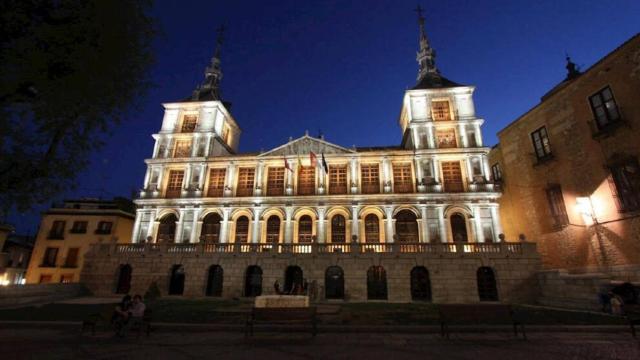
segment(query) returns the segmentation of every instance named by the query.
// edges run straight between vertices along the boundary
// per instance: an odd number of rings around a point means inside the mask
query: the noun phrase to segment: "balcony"
[[[595,140],[600,140],[614,135],[616,131],[620,128],[624,126],[630,129],[630,125],[621,115],[618,119],[612,120],[601,126],[598,126],[597,120],[593,119],[587,122],[590,128],[592,137]],[[617,109],[620,111],[620,108]]]

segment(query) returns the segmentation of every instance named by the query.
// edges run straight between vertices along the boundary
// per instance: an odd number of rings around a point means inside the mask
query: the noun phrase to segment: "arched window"
[[[415,243],[419,241],[418,228],[417,220],[416,216],[412,211],[408,210],[401,210],[396,216],[396,232],[397,238],[399,242],[410,242]]]
[[[131,286],[132,272],[132,267],[128,264],[124,264],[119,266],[118,273],[118,277],[116,290],[116,294],[128,294],[130,290]]]
[[[411,292],[412,300],[417,301],[431,301],[432,297],[431,292],[431,287],[429,273],[425,267],[421,266],[417,266],[412,269],[411,274]]]
[[[235,233],[235,242],[238,243],[246,243],[248,238],[249,224],[249,219],[245,216],[241,216],[236,220]]]
[[[280,218],[274,215],[273,215],[268,218],[267,222],[266,237],[266,243],[278,243],[280,235]]]
[[[387,287],[386,270],[381,266],[371,266],[367,272],[367,294],[369,300],[386,300],[388,296],[387,293]]]
[[[344,273],[341,267],[337,266],[331,266],[326,269],[325,275],[325,299],[344,299]]]
[[[161,219],[158,229],[157,236],[157,242],[174,242],[175,238],[176,226],[178,219],[175,214],[168,214]]]
[[[379,232],[379,220],[377,216],[373,214],[370,214],[365,217],[365,241],[368,243],[377,243],[380,241]]]
[[[450,220],[452,235],[453,241],[458,242],[468,242],[466,223],[465,217],[459,213],[455,213],[451,215]]]
[[[312,241],[312,235],[313,223],[312,218],[308,215],[303,215],[298,221],[298,243],[308,243]]]
[[[247,268],[245,275],[245,288],[244,295],[247,297],[251,297],[260,296],[262,292],[262,271],[260,267],[255,265],[252,265]]]
[[[331,243],[345,243],[346,237],[346,222],[344,216],[340,215],[334,215],[331,221]]]
[[[221,218],[219,214],[215,213],[210,213],[203,219],[203,223],[202,228],[200,240],[209,243],[219,243],[220,241],[219,235],[220,235]]]
[[[172,267],[170,279],[169,290],[169,295],[182,295],[184,291],[185,275],[184,266],[177,264]]]
[[[479,297],[479,301],[498,301],[498,294],[496,281],[494,272],[492,268],[484,266],[477,269],[477,285]]]
[[[303,295],[303,273],[302,269],[298,266],[287,266],[285,273],[285,279],[284,290],[285,294],[298,295]]]
[[[213,296],[218,297],[222,296],[223,282],[223,270],[221,266],[217,265],[211,265],[208,272],[206,291],[205,294],[207,296]]]

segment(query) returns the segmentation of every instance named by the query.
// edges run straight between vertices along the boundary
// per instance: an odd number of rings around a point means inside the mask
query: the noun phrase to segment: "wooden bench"
[[[310,330],[314,338],[317,332],[316,307],[302,307],[280,308],[258,308],[254,307],[246,322],[245,331],[245,336],[253,335],[254,329],[254,325],[258,324],[273,325],[285,325],[306,324],[310,325]]]
[[[635,325],[640,325],[640,304],[626,304],[623,309],[624,309],[625,318],[626,318],[629,324],[633,338],[637,337],[636,336],[636,332]]]
[[[512,323],[514,334],[518,338],[518,327],[520,327],[523,337],[526,341],[526,334],[524,324],[518,319],[514,318],[514,314],[510,305],[500,304],[440,304],[439,309],[441,328],[441,336],[449,338],[450,332],[450,325],[455,324],[472,325],[489,324],[499,324]]]

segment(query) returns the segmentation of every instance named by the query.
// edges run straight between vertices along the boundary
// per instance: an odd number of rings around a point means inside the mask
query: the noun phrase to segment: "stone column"
[[[490,178],[491,180],[491,171],[489,163],[488,156],[484,155],[481,158],[482,164],[484,171],[484,176],[487,181],[489,181]]]
[[[158,209],[154,209],[156,210],[154,212],[149,214],[149,226],[148,226],[146,238],[150,237],[149,236],[153,237],[156,242],[157,242],[157,240],[155,236],[156,232],[157,227],[158,228],[159,224],[158,213]]]
[[[325,233],[326,227],[326,218],[325,220],[326,212],[326,207],[319,207],[316,209],[318,213],[317,228],[317,242],[320,243],[325,243],[326,241],[325,237],[326,231]]]
[[[467,138],[466,129],[465,125],[461,124],[462,125],[459,125],[458,129],[460,140],[460,147],[465,148],[469,147],[468,146],[468,143]]]
[[[160,142],[163,140],[162,137],[159,136],[156,140],[154,146],[152,156],[152,158],[155,158],[159,157],[160,154],[158,154],[159,146]]]
[[[206,171],[206,164],[204,163],[203,162],[200,166],[200,176],[198,185],[198,189],[204,191],[204,184],[206,176],[207,176]]]
[[[285,225],[284,232],[284,241],[287,245],[293,243],[293,221],[292,217],[294,209],[293,206],[286,206],[285,211],[285,213],[286,217],[284,227]]]
[[[187,166],[185,170],[185,172],[182,185],[182,189],[185,190],[189,187],[189,185],[191,182],[191,178],[192,168],[191,166]]]
[[[480,128],[480,125],[476,123],[475,125],[474,123],[474,133],[476,141],[476,143],[478,147],[482,147],[483,145],[482,140],[482,136]]]
[[[258,164],[255,171],[256,172],[254,188],[256,189],[256,196],[261,196],[263,192],[262,187],[263,189],[263,181],[262,181],[264,170],[264,161],[260,160]],[[260,192],[257,191],[258,187],[260,190]]]
[[[359,205],[352,205],[351,208],[352,227],[351,231],[351,235],[357,235],[358,237],[358,242],[362,241],[361,240],[361,237],[359,233],[359,220],[358,215],[360,207]],[[351,239],[348,239],[348,242],[351,242]]]
[[[465,165],[467,170],[467,178],[469,183],[473,182],[474,178],[473,175],[473,171],[471,161],[472,163],[472,157],[468,156],[466,156],[464,160]]]
[[[261,225],[260,216],[261,218],[262,209],[258,206],[257,206],[253,208],[253,219],[252,236],[252,240],[251,242],[256,244],[260,242],[261,228],[260,223]]]
[[[200,220],[200,215],[203,209],[197,208],[193,210],[193,221],[192,230],[190,238],[190,243],[195,243],[200,242],[199,237],[201,233],[202,224],[202,220]]]
[[[432,149],[436,148],[435,143],[435,139],[434,130],[432,124],[429,124],[429,126],[427,126],[427,134],[428,148],[431,149]]]
[[[168,135],[165,141],[166,141],[166,148],[165,146],[163,157],[165,158],[169,158],[171,155],[173,143],[173,137],[170,135]]]
[[[474,220],[473,222],[475,227],[475,241],[477,242],[484,243],[485,241],[484,236],[482,231],[481,212],[479,207],[474,207],[472,208],[473,212]]]
[[[211,140],[212,138],[211,134],[207,134],[206,138],[205,149],[205,157],[206,157],[210,156],[210,152]]]
[[[387,184],[391,184],[392,174],[391,163],[388,157],[384,155],[382,163],[383,179],[383,190],[386,188]]]
[[[444,207],[440,205],[437,209],[440,232],[440,234],[441,242],[446,243],[444,242],[448,242],[448,237],[447,222],[444,216]]]
[[[191,145],[191,157],[196,157],[197,155],[200,139],[200,134],[196,133],[194,133],[192,138]]]
[[[494,241],[500,241],[498,235],[504,232],[503,231],[501,224],[499,211],[497,206],[493,206],[490,208],[492,220],[492,224],[494,235]]]
[[[160,165],[160,167],[158,171],[158,175],[157,188],[159,192],[162,192],[163,181],[165,176],[168,177],[168,173],[167,171],[165,175],[164,166],[162,165]]]
[[[352,157],[350,161],[350,172],[351,174],[350,179],[351,183],[358,184],[358,170],[357,161],[355,157]],[[347,184],[349,185],[349,189],[351,188],[351,184]]]
[[[233,189],[235,170],[235,164],[232,160],[228,165],[226,171],[226,177],[225,181],[226,187],[227,187],[232,190],[232,194],[233,193]]]
[[[176,226],[176,232],[174,236],[174,242],[177,243],[181,243],[182,241],[182,232],[184,224],[185,210],[181,209],[179,211],[179,218],[178,222]]]
[[[414,160],[415,174],[417,181],[418,179],[417,183],[419,183],[424,179],[422,165],[421,160],[422,160],[420,156],[416,156]]]
[[[146,190],[144,191],[149,190],[149,183],[151,176],[152,171],[152,167],[150,166],[148,166],[146,171],[144,180],[143,185],[143,189]]]
[[[425,205],[420,205],[421,217],[420,229],[422,240],[422,242],[430,242],[428,227],[427,214],[427,206]]]
[[[392,206],[386,206],[384,207],[385,215],[385,242],[389,243],[393,243],[394,241],[393,237],[394,233],[393,224],[393,215],[394,207]]]
[[[228,238],[229,222],[229,218],[231,210],[231,209],[226,207],[222,209],[223,214],[221,223],[220,236],[220,242],[222,243],[226,243],[230,242]]]
[[[132,243],[137,243],[139,242],[139,238],[140,224],[143,214],[143,210],[137,208],[136,213],[135,221],[134,223],[132,237],[131,236]]]
[[[436,183],[440,183],[440,175],[439,166],[440,168],[439,162],[440,162],[438,158],[437,157],[433,157],[431,162],[433,178]]]

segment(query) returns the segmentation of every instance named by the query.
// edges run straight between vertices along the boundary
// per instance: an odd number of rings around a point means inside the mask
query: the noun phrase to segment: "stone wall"
[[[89,294],[86,288],[82,284],[76,283],[70,284],[39,284],[17,285],[0,286],[0,307],[6,307],[26,305],[32,304],[47,303]]]
[[[589,274],[570,274],[565,270],[551,270],[538,272],[538,280],[540,287],[540,297],[537,299],[539,304],[548,306],[596,310],[600,310],[601,306],[598,300],[598,294],[604,286],[611,286],[611,277],[607,275],[595,273]]]
[[[533,243],[516,244],[474,244],[454,246],[449,244],[422,244],[420,252],[404,252],[387,249],[383,252],[317,253],[244,252],[210,253],[201,245],[192,244],[187,252],[180,252],[167,245],[149,247],[130,245],[128,249],[121,245],[96,245],[86,256],[85,266],[80,279],[95,295],[109,295],[115,292],[120,264],[129,264],[132,268],[131,293],[144,294],[152,282],[157,282],[162,295],[168,295],[171,268],[178,263],[184,266],[186,276],[184,297],[200,297],[205,295],[208,270],[211,265],[220,265],[224,270],[223,298],[243,297],[246,268],[251,265],[258,265],[263,271],[263,295],[274,294],[273,284],[277,280],[284,284],[286,267],[294,265],[299,266],[308,282],[317,281],[319,298],[324,298],[325,270],[331,266],[340,266],[344,272],[345,300],[357,302],[367,300],[367,270],[374,265],[383,266],[386,271],[388,290],[388,302],[411,302],[410,272],[415,266],[424,266],[429,270],[433,301],[437,303],[467,303],[479,301],[478,294],[476,272],[480,266],[488,266],[494,269],[500,301],[509,302],[533,302],[537,293],[536,273],[540,268],[540,260]]]

